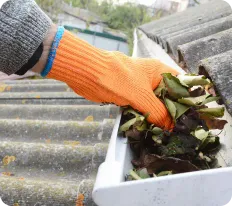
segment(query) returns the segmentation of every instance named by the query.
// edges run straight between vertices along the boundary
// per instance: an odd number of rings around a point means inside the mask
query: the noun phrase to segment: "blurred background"
[[[72,32],[79,37],[85,40],[91,44],[99,48],[111,51],[119,51],[128,55],[132,55],[133,43],[133,30],[138,26],[153,20],[159,19],[166,16],[174,13],[183,11],[190,7],[197,6],[206,3],[211,0],[35,0],[42,9],[54,22]],[[10,76],[0,72],[0,81],[11,79],[26,78],[32,76],[39,76],[36,74],[30,71],[23,76],[12,75]]]
[[[115,50],[120,51],[131,56],[133,45],[133,29],[139,25],[143,24],[152,20],[158,19],[176,12],[180,12],[185,10],[189,7],[208,2],[210,0],[36,0],[36,1],[52,20],[58,24],[73,32],[78,36],[96,47],[108,50]]]

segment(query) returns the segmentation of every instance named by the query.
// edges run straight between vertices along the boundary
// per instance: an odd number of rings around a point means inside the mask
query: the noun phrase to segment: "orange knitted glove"
[[[149,121],[160,127],[167,129],[171,129],[172,121],[166,108],[160,100],[154,95],[153,91],[159,84],[162,78],[161,74],[168,72],[175,74],[178,72],[157,60],[152,59],[132,58],[118,52],[110,52],[98,49],[83,41],[67,31],[65,31],[57,49],[55,58],[51,70],[48,75],[49,78],[53,78],[65,82],[78,94],[89,100],[96,102],[113,103],[120,106],[124,106],[129,105],[144,114],[149,113],[148,121]]]

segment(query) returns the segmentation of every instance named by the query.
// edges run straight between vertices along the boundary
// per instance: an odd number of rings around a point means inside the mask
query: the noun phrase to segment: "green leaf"
[[[169,175],[172,175],[172,171],[163,171],[159,173],[158,172],[157,177]]]
[[[137,119],[138,118],[134,118],[130,120],[125,123],[121,126],[119,130],[120,132],[124,132],[128,130],[129,130],[130,127],[136,123]]]
[[[154,127],[151,131],[154,135],[159,135],[164,131],[162,129],[158,127]]]
[[[198,112],[206,116],[213,117],[223,117],[224,115],[224,109],[225,111],[224,107],[219,107],[217,108],[205,108],[197,110]]]
[[[220,97],[215,96],[217,97],[215,97],[211,96],[209,97],[203,101],[201,105],[204,105],[210,102],[216,101],[220,99]]]
[[[177,102],[173,102],[176,108],[176,114],[175,119],[177,119],[187,111],[190,107],[179,103]]]
[[[142,168],[144,169],[137,170],[137,174],[143,179],[150,178],[150,177],[146,168]]]
[[[205,149],[203,150],[211,149],[215,148],[220,145],[219,137],[217,136],[211,136],[210,138],[210,136],[204,140],[200,146],[200,150],[201,150]]]
[[[183,143],[179,137],[174,136],[170,138],[170,142],[165,146],[163,146],[161,147],[161,151],[162,155],[167,156],[172,156],[182,154],[186,153],[185,152],[185,148],[183,147]]]
[[[132,109],[128,109],[124,111],[124,115],[129,114],[127,113],[133,114],[137,119],[137,117],[142,118],[146,118],[144,116],[138,113]]]
[[[164,83],[163,79],[162,79],[159,85],[154,91],[155,95],[159,97],[161,96],[162,90],[166,88]]]
[[[190,107],[179,103],[177,102],[175,102],[167,98],[165,98],[165,103],[167,108],[173,119],[174,120],[178,119],[178,118],[186,112]]]
[[[152,138],[154,142],[158,144],[162,144],[162,141],[160,137],[159,136],[153,135]]]
[[[172,134],[170,138],[169,136],[169,141],[167,145],[161,145],[160,150],[162,156],[171,156],[182,155],[182,157],[186,155],[189,157],[191,156],[195,156],[196,152],[195,149],[197,146],[198,148],[201,143],[202,142],[195,137],[189,134],[179,133],[177,134]]]
[[[145,121],[143,122],[138,126],[136,126],[136,129],[139,131],[143,131],[147,129],[147,123]]]
[[[142,179],[134,170],[130,170],[129,174],[134,180],[138,180]]]
[[[183,86],[180,82],[178,78],[174,77],[171,73],[165,73],[163,74],[162,74],[164,82],[166,86],[168,93],[171,97],[175,99],[179,99],[183,97],[189,97],[190,95],[187,88]]]
[[[165,103],[168,110],[173,119],[174,121],[175,119],[177,110],[176,109],[174,102],[167,98],[165,98]]]
[[[141,168],[143,169],[135,170],[130,170],[129,175],[133,178],[131,179],[138,180],[143,179],[150,178],[150,174],[149,176],[147,169],[145,168]]]
[[[206,131],[202,128],[197,128],[194,132],[194,136],[200,140],[203,141],[208,137],[209,133],[209,131]]]
[[[186,105],[193,106],[198,106],[202,105],[201,103],[205,101],[206,101],[207,97],[211,94],[205,94],[207,95],[203,95],[198,97],[191,97],[178,99],[178,102]]]
[[[185,75],[178,75],[177,77],[182,85],[185,86],[191,87],[194,86],[202,85],[206,85],[211,83],[210,80],[205,77],[206,76],[200,75],[191,75],[187,74]]]

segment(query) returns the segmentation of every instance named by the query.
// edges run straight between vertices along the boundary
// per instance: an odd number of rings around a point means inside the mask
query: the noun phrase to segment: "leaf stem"
[[[131,169],[129,174],[136,180],[141,180],[142,178],[138,176],[138,174],[132,170]]]

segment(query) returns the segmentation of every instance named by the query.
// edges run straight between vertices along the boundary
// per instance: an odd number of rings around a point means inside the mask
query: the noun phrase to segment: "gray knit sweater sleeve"
[[[37,5],[34,0],[10,0],[3,4],[0,10],[0,71],[1,71],[9,75],[14,73],[18,71],[30,58],[42,42],[51,25],[51,21],[48,17]]]

